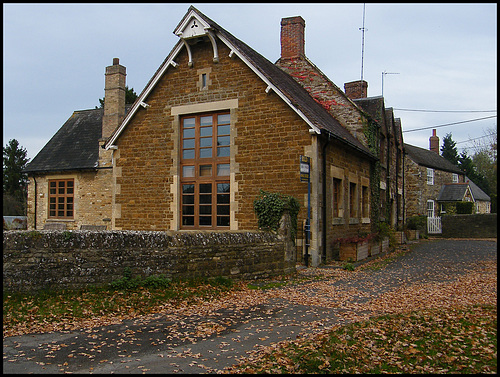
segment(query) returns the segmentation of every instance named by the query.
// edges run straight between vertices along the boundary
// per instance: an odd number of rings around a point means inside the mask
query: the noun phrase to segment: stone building
[[[405,208],[406,218],[419,215],[425,215],[428,217],[434,217],[439,216],[441,210],[438,203],[438,198],[444,185],[465,182],[465,175],[461,170],[443,157],[439,155],[439,139],[436,135],[436,129],[433,133],[429,140],[429,150],[406,144],[404,144],[405,154],[404,168],[405,188]]]
[[[392,224],[397,224],[402,212],[393,202],[402,203],[399,159],[402,142],[399,120],[393,119],[392,111],[380,105],[373,111],[366,111],[360,103],[367,104],[366,89],[361,95],[345,94],[305,57],[305,21],[300,17],[284,18],[281,25],[281,57],[275,65],[192,6],[174,30],[179,40],[130,108],[125,108],[124,100],[126,71],[117,58],[106,70],[104,109],[76,111],[28,166],[29,180],[29,228],[42,228],[49,222],[64,223],[67,229],[78,229],[86,225],[103,225],[112,230],[193,230],[224,231],[257,229],[257,220],[252,204],[261,190],[292,195],[300,201],[297,262],[308,261],[315,266],[332,258],[332,244],[335,239],[373,232],[377,222],[390,216]],[[303,257],[305,251],[303,227],[308,213],[308,184],[301,181],[299,163],[301,155],[310,159],[310,220],[311,238],[307,257]],[[378,147],[381,133],[388,140],[382,150]],[[387,207],[380,199],[381,195],[392,204]]]

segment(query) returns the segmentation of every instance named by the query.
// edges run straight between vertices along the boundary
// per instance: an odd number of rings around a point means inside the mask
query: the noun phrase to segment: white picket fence
[[[430,234],[441,234],[442,232],[442,227],[441,218],[439,217],[428,217],[427,220],[427,232]]]

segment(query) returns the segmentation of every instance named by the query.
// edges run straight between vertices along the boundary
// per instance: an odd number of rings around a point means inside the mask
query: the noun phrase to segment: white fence
[[[442,232],[442,227],[441,218],[439,217],[428,217],[427,220],[427,230],[428,234],[441,234]]]

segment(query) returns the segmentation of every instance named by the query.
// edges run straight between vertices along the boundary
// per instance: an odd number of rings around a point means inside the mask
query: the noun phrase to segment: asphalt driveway
[[[196,309],[181,313],[165,313],[123,321],[119,324],[81,330],[27,335],[4,338],[3,365],[4,373],[199,373],[216,373],[236,363],[238,359],[282,341],[293,340],[335,325],[365,318],[376,313],[365,304],[404,287],[420,286],[424,284],[452,282],[486,264],[494,263],[496,275],[497,240],[437,240],[420,242],[404,255],[370,268],[358,268],[353,272],[332,268],[310,268],[299,271],[305,282],[293,286],[272,290],[251,292],[247,297],[220,303],[216,307]]]

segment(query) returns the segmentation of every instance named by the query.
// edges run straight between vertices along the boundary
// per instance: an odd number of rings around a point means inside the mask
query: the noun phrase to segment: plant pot
[[[340,244],[339,257],[340,260],[345,261],[351,260],[352,261],[358,261],[367,258],[369,254],[369,241],[362,241],[360,242],[346,242]]]

